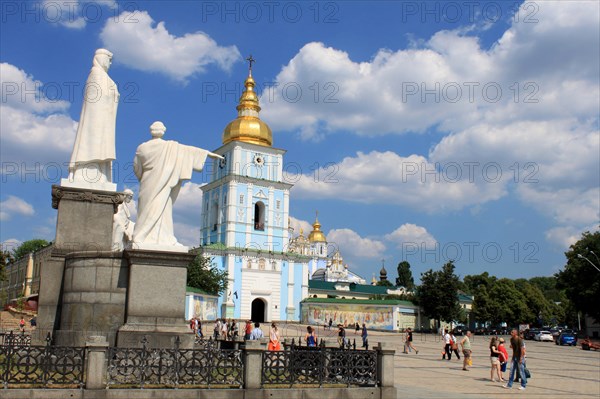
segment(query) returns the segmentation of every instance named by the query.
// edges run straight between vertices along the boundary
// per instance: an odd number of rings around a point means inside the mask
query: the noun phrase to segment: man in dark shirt
[[[513,353],[511,363],[510,375],[508,383],[503,387],[508,389],[512,388],[514,380],[515,373],[518,368],[521,379],[521,386],[518,388],[521,390],[526,390],[527,379],[524,370],[525,348],[523,339],[519,337],[518,331],[514,328],[511,332],[511,346]]]

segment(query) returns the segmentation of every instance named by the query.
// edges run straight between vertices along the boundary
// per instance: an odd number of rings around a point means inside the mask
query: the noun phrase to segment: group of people
[[[515,328],[511,332],[510,345],[512,352],[512,357],[510,357],[506,348],[504,338],[492,337],[489,344],[491,368],[490,373],[490,378],[492,382],[505,382],[504,374],[507,370],[507,366],[510,361],[510,372],[508,380],[504,388],[508,389],[512,388],[514,382],[520,379],[521,383],[520,390],[526,389],[527,382],[526,365],[525,361],[526,357],[526,345],[523,337]],[[467,371],[472,364],[471,332],[467,331],[464,337],[458,343],[455,336],[445,329],[443,336],[444,347],[442,351],[442,360],[446,358],[450,361],[453,351],[459,360],[458,346],[460,346],[463,356],[463,366],[462,370]],[[405,354],[407,348],[408,338],[405,341]]]
[[[217,319],[214,324],[213,331],[213,339],[232,340],[239,335],[239,323],[234,319]],[[264,337],[264,334],[260,327],[260,323],[257,322],[253,323],[249,320],[247,320],[244,327],[244,340],[258,340]],[[281,350],[280,335],[279,329],[276,323],[272,323],[269,335],[269,350]],[[198,337],[203,338],[202,326],[201,322],[197,317],[193,317],[190,321],[190,327]]]

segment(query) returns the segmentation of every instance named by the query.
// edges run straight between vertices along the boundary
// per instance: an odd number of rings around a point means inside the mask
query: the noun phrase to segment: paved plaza
[[[525,396],[529,398],[600,398],[600,352],[583,350],[579,347],[558,346],[549,342],[526,341],[527,353],[527,365],[532,375],[525,391],[518,390],[519,384],[515,383],[511,390],[502,388],[502,383],[490,381],[489,336],[472,336],[473,357],[473,366],[469,372],[462,370],[462,353],[460,362],[453,357],[451,361],[441,360],[442,343],[437,335],[429,334],[415,334],[414,346],[419,350],[419,354],[412,353],[403,354],[402,335],[393,333],[369,332],[369,343],[386,342],[392,343],[396,350],[395,363],[395,380],[399,398],[511,398],[517,396]],[[299,337],[304,327],[291,325],[284,328],[287,337]],[[320,326],[318,330],[322,338],[336,338],[337,329],[325,330]],[[353,330],[347,330],[347,337],[360,343],[360,334],[356,335]],[[504,377],[508,379],[508,369]]]

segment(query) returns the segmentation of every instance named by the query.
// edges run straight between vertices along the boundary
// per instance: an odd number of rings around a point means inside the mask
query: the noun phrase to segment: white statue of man
[[[107,73],[112,61],[112,53],[105,49],[98,49],[95,53],[92,67],[85,86],[83,103],[75,142],[69,166],[69,179],[62,179],[61,185],[73,187],[88,188],[111,191],[116,191],[116,184],[112,183],[112,162],[115,158],[115,134],[116,116],[119,98],[119,94],[116,84]]]
[[[131,212],[128,206],[133,197],[133,191],[129,189],[124,190],[125,197],[124,201],[119,206],[117,211],[113,217],[113,245],[112,247],[114,251],[120,251],[127,247],[132,240],[135,223],[131,219]]]
[[[199,171],[203,169],[207,156],[222,159],[220,155],[196,147],[183,145],[175,141],[166,141],[162,139],[166,129],[162,122],[156,121],[150,127],[152,139],[140,145],[137,149],[134,161],[134,171],[140,182],[137,222],[134,229],[133,238],[133,249],[153,249],[179,251],[187,251],[187,248],[178,243],[174,235],[173,224],[173,207],[181,187],[182,181],[191,179],[193,170]]]

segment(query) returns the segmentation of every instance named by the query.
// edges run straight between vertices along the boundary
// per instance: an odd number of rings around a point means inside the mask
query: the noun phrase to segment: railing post
[[[376,348],[378,355],[378,377],[379,383],[381,387],[394,387],[394,359],[395,351],[390,343],[386,342],[380,342]]]
[[[245,345],[244,368],[244,384],[246,389],[258,389],[261,387],[262,369],[263,366],[262,361],[262,346],[260,342],[255,340],[248,340]]]
[[[107,371],[106,360],[106,353],[108,346],[107,338],[103,336],[90,336],[86,343],[87,358],[86,361],[86,378],[85,389],[101,389],[105,388],[106,375]]]

